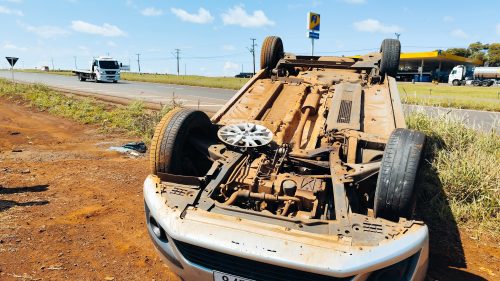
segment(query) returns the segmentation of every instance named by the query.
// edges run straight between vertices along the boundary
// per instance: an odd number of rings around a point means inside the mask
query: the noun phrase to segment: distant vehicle
[[[91,62],[88,70],[78,69],[73,70],[73,73],[78,77],[80,81],[93,80],[97,83],[98,82],[110,82],[117,83],[120,78],[120,72],[121,64],[117,61],[110,57],[104,57],[100,56],[102,57],[93,58]]]
[[[236,75],[235,74],[235,78],[251,78],[253,75],[253,73],[242,72]]]
[[[456,65],[452,70],[449,76],[448,84],[456,86],[464,85],[483,86],[491,86],[496,83],[500,83],[500,67],[476,67],[471,71],[467,70],[466,66],[462,65]]]

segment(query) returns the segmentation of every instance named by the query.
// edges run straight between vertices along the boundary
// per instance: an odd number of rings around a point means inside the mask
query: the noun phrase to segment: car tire
[[[387,143],[383,156],[377,182],[374,199],[374,216],[394,221],[400,217],[411,219],[415,205],[415,180],[419,166],[421,156],[425,141],[425,134],[414,130],[399,128],[392,132]]]
[[[472,82],[472,85],[475,86],[480,86],[481,84],[481,82],[476,80]]]
[[[81,82],[85,82],[86,81],[86,77],[85,79],[82,75],[79,75],[79,79]]]
[[[196,110],[181,108],[177,108],[172,110],[164,116],[157,126],[151,142],[150,153],[150,168],[152,174],[165,173],[190,176],[202,176],[205,171],[206,165],[206,157],[199,159],[195,159],[197,155],[192,155],[197,152],[189,146],[189,138],[194,137],[204,139],[213,139],[215,136],[215,129],[209,118],[204,112]],[[197,169],[200,165],[204,167],[201,169]]]
[[[284,50],[282,41],[280,37],[274,36],[267,36],[262,44],[260,60],[260,69],[271,69],[275,68],[278,62],[284,55]]]
[[[382,78],[382,82],[385,78],[385,75],[395,77],[399,68],[400,57],[401,47],[400,41],[396,39],[383,39],[381,46],[380,51],[382,55],[380,62],[380,74]]]
[[[459,86],[460,85],[460,81],[458,80],[453,80],[452,85],[455,86]]]

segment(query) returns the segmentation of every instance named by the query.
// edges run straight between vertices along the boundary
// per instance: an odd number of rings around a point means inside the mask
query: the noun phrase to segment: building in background
[[[483,65],[481,60],[467,58],[455,55],[449,54],[441,50],[435,50],[437,51],[426,52],[402,53],[400,57],[400,64],[398,73],[396,79],[400,81],[431,82],[432,81],[447,82],[449,74],[455,65],[464,65],[470,68]]]

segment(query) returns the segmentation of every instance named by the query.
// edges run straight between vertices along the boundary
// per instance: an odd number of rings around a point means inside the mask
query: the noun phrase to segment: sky
[[[261,43],[268,34],[282,37],[286,53],[311,54],[311,41],[306,37],[307,12],[321,13],[320,39],[315,41],[315,55],[356,55],[378,50],[383,38],[395,38],[395,33],[401,33],[402,52],[427,51],[452,47],[467,47],[470,42],[480,41],[484,43],[500,42],[500,1],[454,1],[348,0],[273,0],[234,1],[220,0],[205,1],[157,0],[44,0],[0,0],[0,57],[11,56],[20,57],[17,68],[34,68],[46,65],[58,69],[70,69],[87,67],[93,56],[109,55],[130,66],[132,71],[138,71],[137,54],[140,58],[141,71],[153,73],[177,73],[175,49],[180,49],[180,73],[213,76],[232,76],[242,71],[253,72],[250,37],[256,39],[256,63],[258,68]],[[6,69],[9,65],[5,59],[0,59],[0,67]]]

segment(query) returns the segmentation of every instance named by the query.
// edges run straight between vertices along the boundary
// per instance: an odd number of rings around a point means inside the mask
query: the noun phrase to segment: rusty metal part
[[[283,201],[291,201],[300,202],[300,199],[295,197],[287,196],[274,195],[266,193],[257,193],[251,192],[248,190],[238,190],[231,195],[228,200],[224,202],[224,205],[232,205],[239,198],[254,199],[272,202]]]

